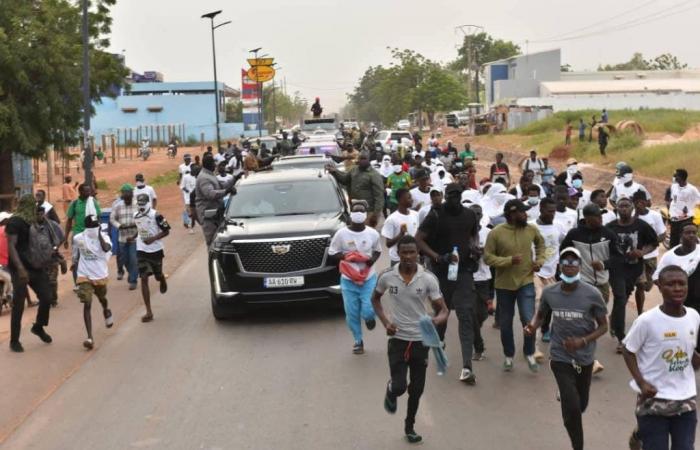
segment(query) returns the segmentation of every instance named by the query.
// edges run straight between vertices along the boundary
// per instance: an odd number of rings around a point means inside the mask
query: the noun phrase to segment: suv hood
[[[327,213],[325,214],[313,214],[293,216],[278,216],[243,219],[236,219],[236,226],[230,220],[225,229],[217,235],[217,240],[269,238],[279,238],[305,236],[324,234],[333,235],[337,230],[346,225],[340,213]]]

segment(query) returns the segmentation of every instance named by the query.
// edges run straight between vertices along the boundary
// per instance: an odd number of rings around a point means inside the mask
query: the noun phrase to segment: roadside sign
[[[275,69],[269,66],[254,66],[249,69],[247,73],[249,78],[254,81],[259,82],[264,82],[269,81],[273,79],[275,75]]]
[[[251,67],[259,66],[270,66],[273,64],[274,58],[252,58],[247,60]]]

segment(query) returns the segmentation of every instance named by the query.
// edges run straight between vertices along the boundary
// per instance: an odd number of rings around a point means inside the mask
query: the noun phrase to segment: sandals
[[[145,323],[153,321],[153,317],[154,318],[152,314],[147,314],[143,316],[142,316],[141,320],[144,324]]]
[[[106,328],[110,328],[112,327],[114,322],[113,317],[111,310],[107,309],[104,312],[105,324]]]

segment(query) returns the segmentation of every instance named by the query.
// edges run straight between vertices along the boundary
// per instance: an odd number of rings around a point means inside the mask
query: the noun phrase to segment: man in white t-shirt
[[[685,308],[684,302],[688,293],[688,278],[686,272],[678,266],[668,266],[659,272],[658,284],[663,300],[662,304],[644,313],[636,319],[624,340],[623,356],[633,379],[629,384],[637,394],[637,403],[635,411],[638,429],[630,441],[641,439],[645,449],[669,449],[669,437],[674,449],[690,450],[694,448],[695,432],[697,422],[696,401],[697,390],[695,373],[700,367],[700,355],[696,350],[700,328],[700,314],[691,308]]]
[[[418,212],[411,209],[412,201],[412,196],[408,189],[401,188],[396,191],[396,197],[398,202],[397,209],[386,220],[381,231],[381,235],[386,239],[386,245],[388,249],[392,267],[398,263],[400,259],[398,254],[397,245],[398,241],[405,235],[415,236],[419,226],[419,219]]]
[[[650,194],[644,186],[637,182],[633,181],[633,170],[628,164],[621,164],[617,171],[617,181],[614,185],[610,195],[610,201],[613,206],[615,206],[618,199],[625,197],[631,199],[636,192],[640,190],[644,192],[648,201],[651,202],[652,199]]]
[[[521,165],[521,169],[523,173],[528,170],[533,171],[533,177],[532,182],[538,184],[542,184],[542,175],[545,168],[545,165],[543,161],[537,157],[537,152],[534,150],[532,150],[528,159],[524,160]]]
[[[365,225],[367,218],[367,203],[363,201],[354,201],[352,207],[349,226],[339,230],[332,238],[328,253],[332,260],[338,263],[341,274],[340,284],[342,293],[347,325],[353,335],[354,341],[353,354],[364,354],[361,323],[363,319],[368,329],[372,330],[376,326],[375,315],[371,300],[371,296],[376,283],[377,277],[374,265],[381,253],[381,246],[379,233],[374,229]]]
[[[666,233],[666,226],[660,213],[648,208],[648,202],[644,192],[639,191],[632,196],[635,209],[635,213],[638,218],[650,225],[656,234],[660,244],[664,241]],[[638,315],[642,314],[644,310],[645,296],[645,292],[650,292],[653,285],[652,276],[656,269],[659,252],[658,248],[644,256],[644,270],[637,281],[635,289],[635,298]]]
[[[178,166],[178,177],[177,184],[181,187],[181,183],[183,178],[185,174],[191,172],[191,168],[192,160],[191,154],[187,153],[183,155],[183,163]]]
[[[183,197],[184,207],[182,214],[183,225],[189,229],[189,234],[194,234],[194,228],[196,221],[193,219],[191,211],[191,196],[196,187],[196,178],[188,169],[183,176],[180,185]]]
[[[675,265],[680,267],[685,271],[688,276],[688,295],[685,301],[685,306],[692,308],[700,312],[700,269],[700,246],[698,246],[698,227],[694,224],[687,224],[682,231],[680,245],[670,249],[660,259],[657,269],[652,277],[655,283],[658,279],[658,276],[661,270],[668,266]]]
[[[430,180],[430,173],[426,170],[422,170],[416,173],[416,180],[417,186],[411,189],[410,191],[412,199],[412,204],[411,208],[418,211],[425,206],[431,204],[431,200],[430,195],[431,191]]]
[[[157,196],[155,191],[152,186],[146,184],[145,179],[143,174],[139,173],[135,177],[134,198],[138,198],[142,194],[146,194],[149,199],[149,207],[155,209],[157,205]]]
[[[616,213],[609,207],[608,202],[608,198],[606,192],[602,189],[597,189],[592,192],[590,198],[590,203],[594,203],[601,209],[602,219],[602,225],[604,226],[612,222],[617,219]]]
[[[83,306],[83,315],[87,336],[82,345],[89,350],[93,349],[94,345],[92,330],[91,307],[93,294],[97,297],[103,309],[106,328],[112,327],[113,323],[112,313],[108,307],[107,292],[107,285],[109,277],[108,261],[111,256],[111,241],[106,233],[101,232],[97,217],[92,215],[85,218],[85,230],[73,237],[73,265],[77,264],[77,294]]]
[[[671,186],[670,191],[670,195],[669,214],[671,218],[671,225],[670,246],[673,247],[679,244],[681,231],[686,224],[693,223],[694,215],[696,207],[700,204],[700,194],[695,186],[687,182],[688,172],[684,169],[677,169],[674,175],[674,182]]]

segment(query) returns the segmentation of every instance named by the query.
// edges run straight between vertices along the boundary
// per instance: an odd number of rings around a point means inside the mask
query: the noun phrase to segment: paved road
[[[157,321],[144,326],[134,314],[56,393],[46,400],[4,444],[6,449],[123,449],[127,448],[208,449],[399,449],[408,445],[401,439],[405,399],[401,399],[397,416],[388,416],[382,408],[383,391],[388,376],[384,334],[378,329],[366,337],[366,355],[351,355],[351,339],[340,313],[326,308],[286,308],[277,312],[259,312],[242,322],[216,322],[210,314],[204,250],[201,246],[170,280],[170,295],[155,310]],[[479,384],[471,388],[456,382],[457,368],[453,367],[445,377],[438,377],[432,364],[416,427],[426,437],[425,448],[518,449],[561,450],[568,445],[555,397],[556,387],[548,367],[536,375],[529,373],[523,360],[517,359],[515,373],[502,373],[499,339],[489,322],[485,328],[488,360],[474,364]],[[626,386],[627,377],[621,358],[614,355],[614,342],[605,336],[597,353],[608,369],[593,382],[591,405],[585,417],[587,449],[623,448],[633,423],[633,396]],[[454,316],[448,335],[448,355],[453,362],[459,359]]]

